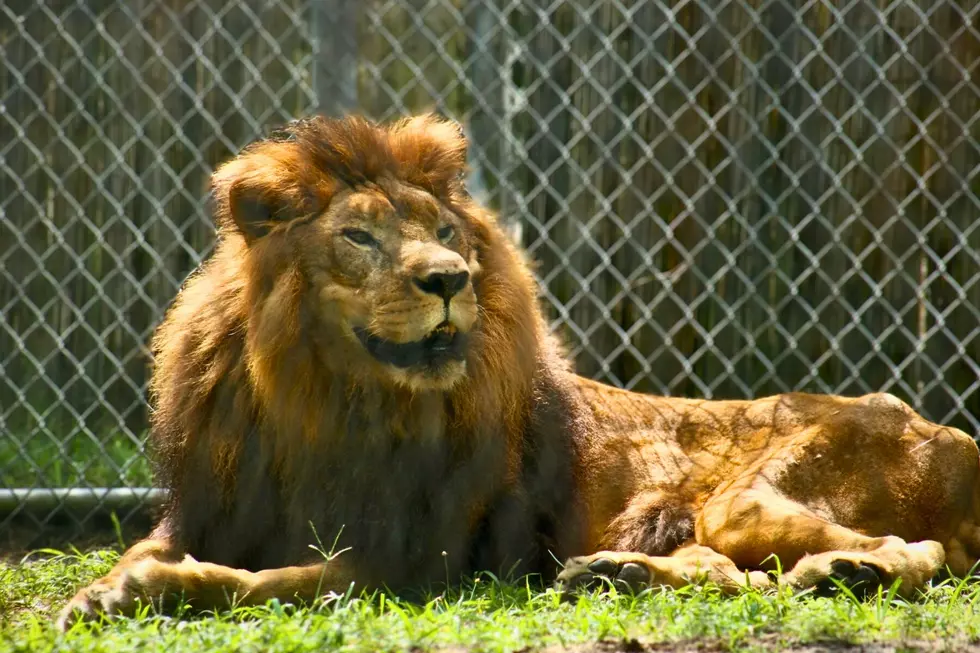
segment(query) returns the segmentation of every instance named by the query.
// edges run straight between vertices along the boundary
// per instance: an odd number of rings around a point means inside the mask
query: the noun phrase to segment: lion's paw
[[[841,588],[846,588],[857,598],[862,600],[877,593],[879,588],[890,584],[892,575],[883,562],[868,554],[836,551],[818,554],[804,557],[784,578],[784,582],[797,590],[811,589],[814,596],[831,597],[841,593]]]
[[[862,600],[877,593],[879,587],[881,587],[884,574],[881,569],[873,565],[860,561],[854,561],[843,559],[831,560],[829,573],[814,585],[814,594],[818,596],[832,597],[840,593],[841,587],[845,587],[857,598]]]
[[[632,556],[619,553],[604,552],[588,556],[574,557],[567,560],[562,571],[556,579],[556,587],[565,597],[576,591],[606,587],[611,584],[621,591],[637,592],[649,586],[653,578],[653,574],[643,559],[645,556],[638,554]]]
[[[881,538],[881,545],[869,552],[830,551],[803,557],[786,575],[783,582],[799,590],[813,589],[815,594],[824,596],[839,593],[839,586],[835,580],[861,599],[877,592],[879,587],[889,588],[896,581],[900,581],[897,590],[898,595],[907,598],[924,588],[940,569],[945,559],[943,547],[938,542],[930,541],[907,543],[896,537]]]
[[[56,625],[59,630],[65,631],[79,621],[95,621],[100,615],[115,616],[131,616],[138,604],[137,598],[138,594],[129,574],[123,573],[118,576],[100,579],[77,593],[59,614]]]

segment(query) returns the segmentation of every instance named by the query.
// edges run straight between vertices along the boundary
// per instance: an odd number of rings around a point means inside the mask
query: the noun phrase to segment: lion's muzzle
[[[416,341],[401,343],[385,339],[373,334],[362,328],[355,328],[354,331],[360,341],[370,354],[379,361],[403,369],[414,368],[437,369],[450,362],[465,360],[465,356],[468,334],[459,331],[445,321],[424,338]]]

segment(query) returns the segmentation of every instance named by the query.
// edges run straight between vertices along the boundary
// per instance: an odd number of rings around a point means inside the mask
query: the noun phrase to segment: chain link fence
[[[0,9],[0,531],[20,517],[36,529],[66,513],[77,528],[106,506],[128,513],[152,498],[144,451],[149,335],[189,271],[209,253],[214,234],[203,200],[213,167],[280,122],[311,112],[359,111],[382,120],[429,108],[462,120],[473,142],[471,190],[494,208],[535,259],[545,305],[584,374],[624,387],[666,394],[711,397],[750,397],[794,389],[852,394],[883,390],[899,395],[927,416],[977,433],[980,413],[980,37],[978,0],[477,0],[254,0],[7,0]]]

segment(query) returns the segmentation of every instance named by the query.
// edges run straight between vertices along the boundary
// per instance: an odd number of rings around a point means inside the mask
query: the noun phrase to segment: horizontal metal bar
[[[49,511],[60,507],[69,510],[116,509],[131,508],[141,505],[159,505],[165,499],[166,491],[158,488],[14,488],[12,489],[0,489],[0,514],[8,514],[15,511],[21,506],[30,511]]]

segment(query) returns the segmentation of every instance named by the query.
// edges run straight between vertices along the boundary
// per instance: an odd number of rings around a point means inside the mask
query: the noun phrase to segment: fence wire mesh
[[[277,124],[308,112],[356,110],[382,120],[429,108],[461,120],[473,141],[471,190],[496,209],[536,262],[544,303],[583,374],[629,388],[673,395],[747,398],[791,389],[854,394],[883,390],[899,395],[928,417],[976,432],[980,413],[980,166],[979,3],[975,0],[523,0],[321,0],[7,1],[0,12],[0,488],[142,488],[151,484],[144,455],[149,335],[188,272],[208,254],[214,236],[203,199],[213,166]],[[31,516],[39,526],[64,507],[71,494],[61,494]],[[8,495],[6,521],[21,512],[30,491]],[[71,518],[83,525],[98,503]]]

